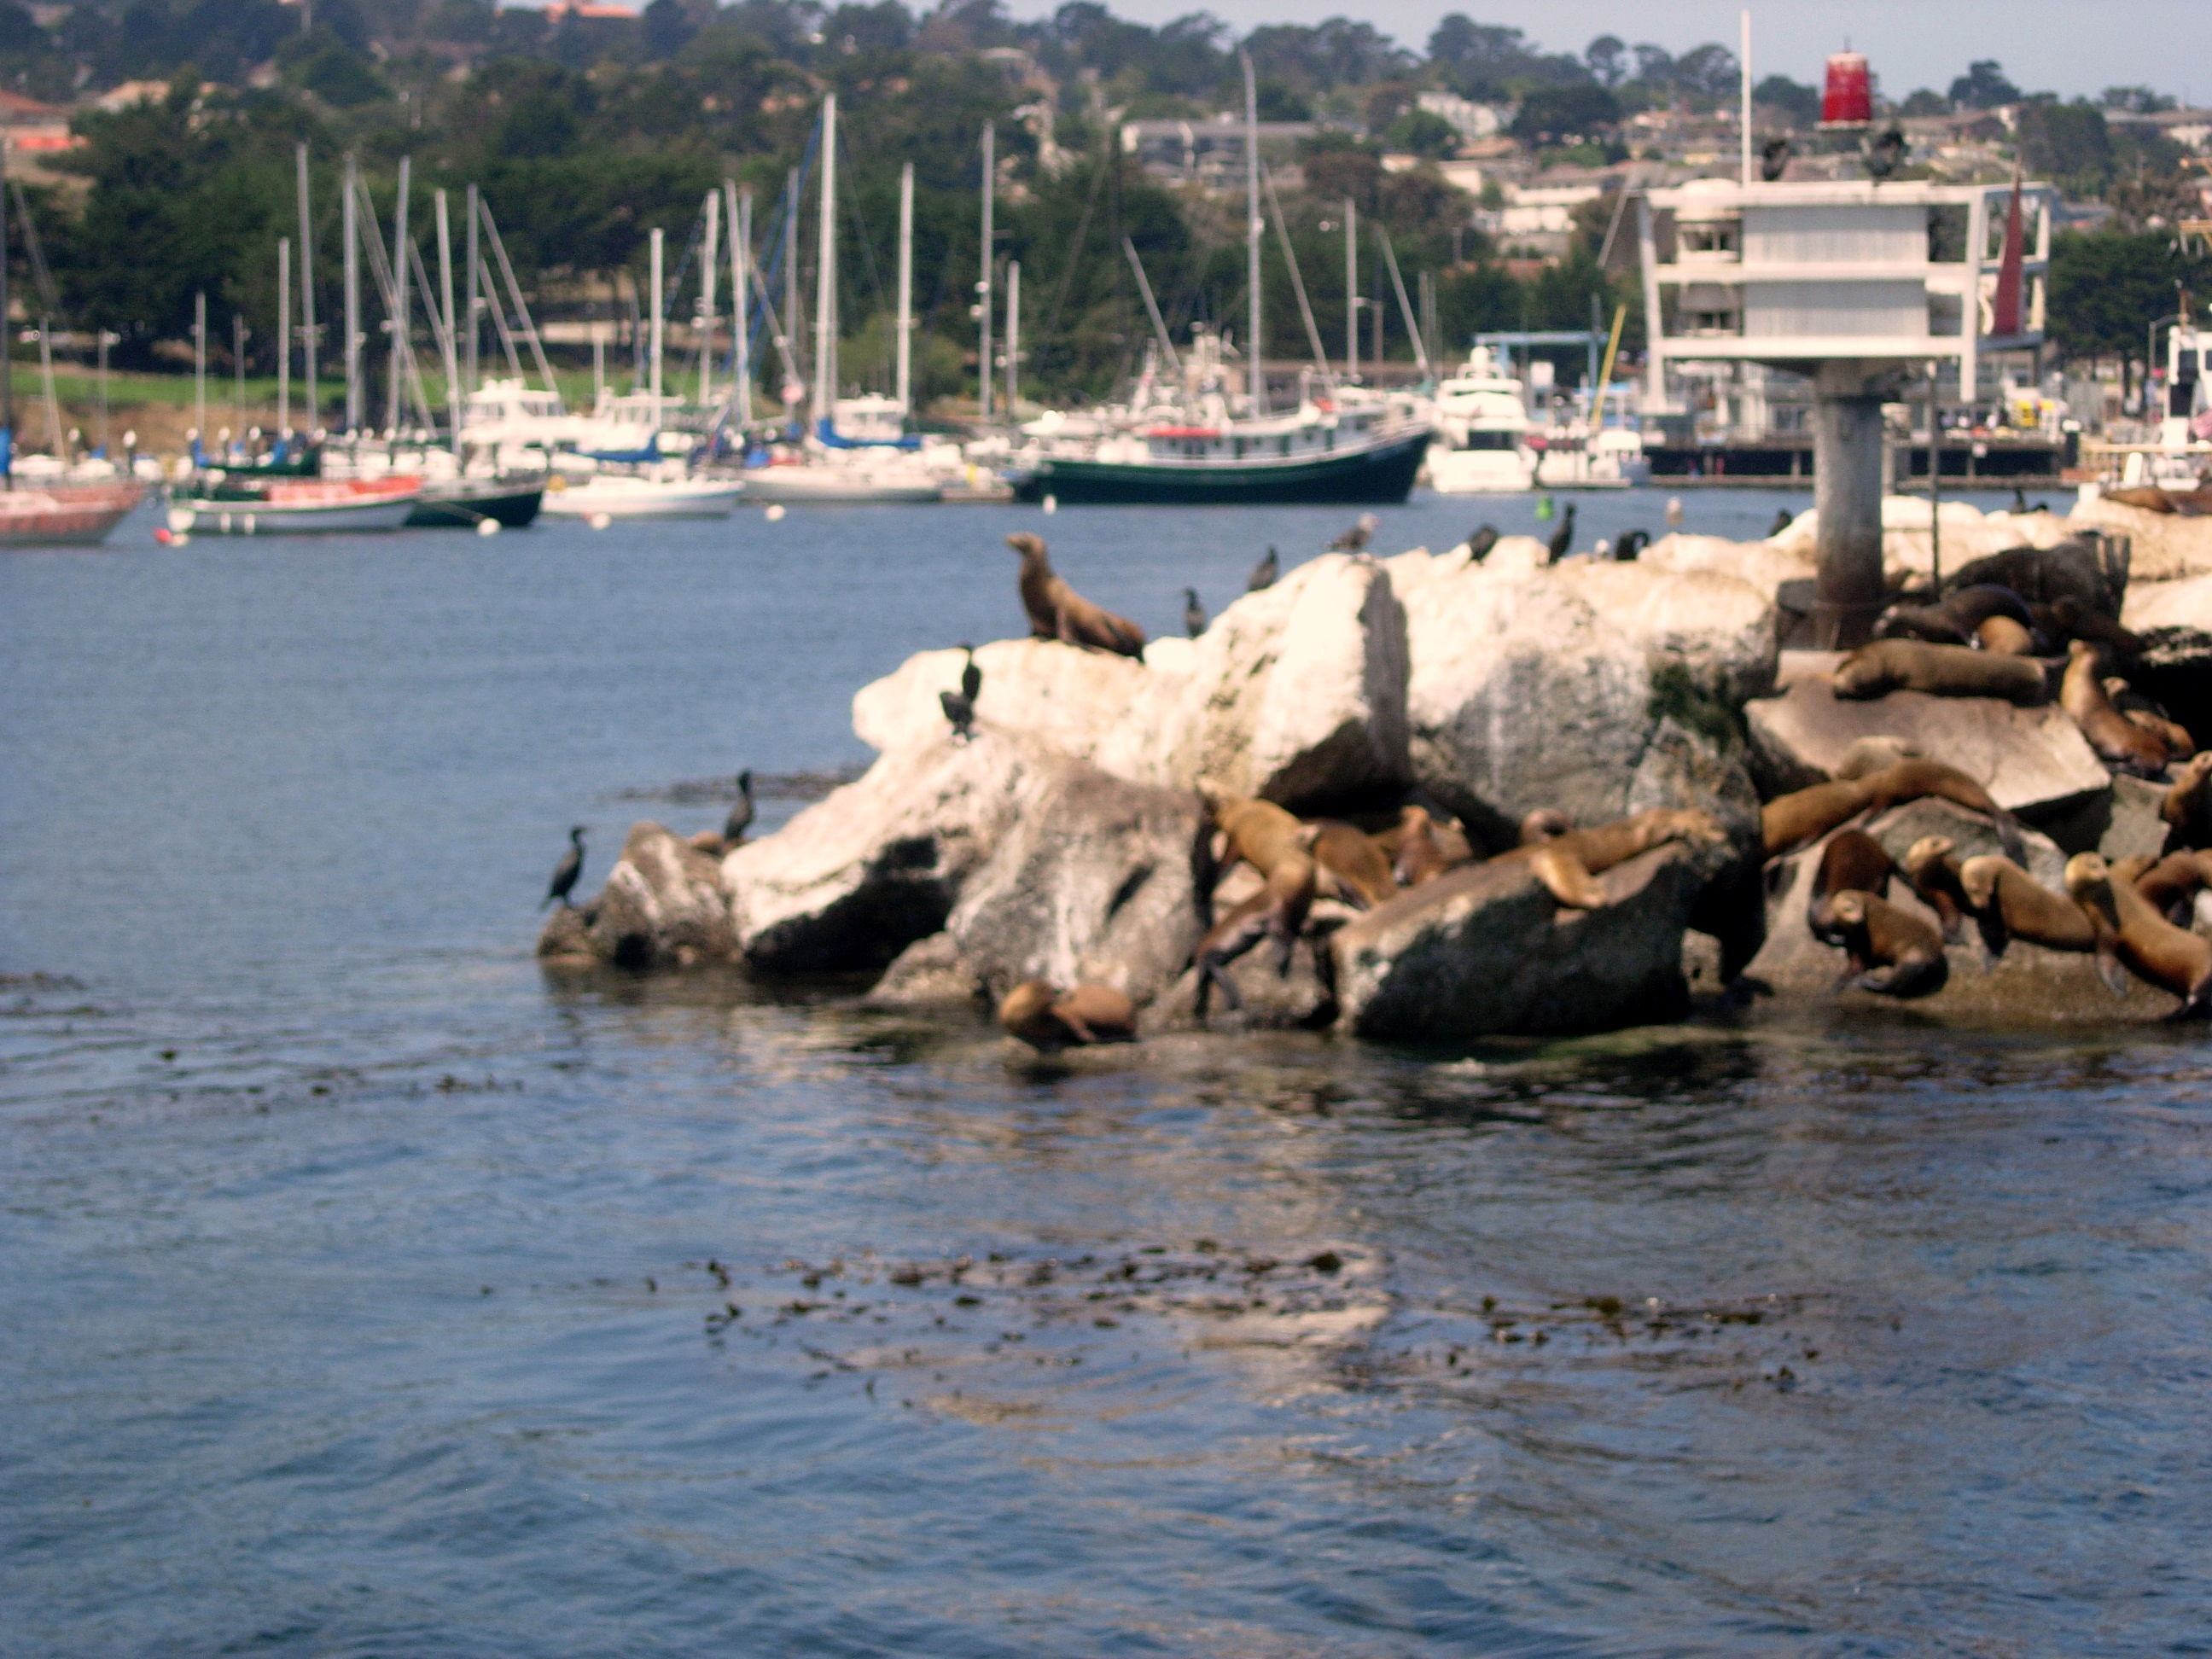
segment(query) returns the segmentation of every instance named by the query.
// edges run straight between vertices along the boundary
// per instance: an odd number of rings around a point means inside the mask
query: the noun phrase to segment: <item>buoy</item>
[[[488,515],[480,518],[475,527],[475,532],[480,537],[488,537],[498,534],[502,527],[500,520]]]
[[[1052,494],[1047,494],[1042,499],[1042,504],[1043,512],[1048,515],[1056,514],[1058,506],[1056,495]]]
[[[1554,516],[1555,506],[1553,498],[1547,494],[1540,497],[1535,506],[1534,515],[1539,521],[1548,521]]]
[[[172,532],[166,526],[157,526],[154,532],[154,538],[158,544],[166,545],[171,544],[174,538]]]
[[[786,508],[781,503],[769,505],[765,509],[763,516],[768,522],[780,522],[785,515]]]
[[[596,531],[603,531],[608,528],[611,522],[611,515],[605,511],[598,511],[588,516],[587,522],[590,527]]]

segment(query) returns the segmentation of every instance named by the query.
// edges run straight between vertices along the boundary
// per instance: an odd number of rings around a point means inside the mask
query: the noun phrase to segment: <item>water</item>
[[[1299,1036],[1168,1039],[1051,1066],[1012,1060],[986,1026],[866,1012],[842,989],[548,978],[530,957],[538,898],[569,822],[592,824],[593,885],[632,815],[706,828],[719,804],[620,799],[686,780],[854,765],[849,694],[915,648],[1016,631],[1008,529],[1041,526],[1080,589],[1164,632],[1187,582],[1218,609],[1268,541],[1302,557],[1348,514],[1003,509],[744,514],[723,525],[153,549],[137,522],[109,550],[0,559],[0,1133],[8,1152],[0,1231],[0,1653],[633,1654],[2185,1653],[2212,1646],[2207,1050],[2194,1032],[1948,1035],[1895,1022],[1674,1030],[1426,1054]],[[1386,513],[1381,545],[1449,544],[1479,520],[1533,528],[1528,502],[1452,501]],[[1790,497],[1689,495],[1690,528],[1753,534]],[[1582,497],[1583,536],[1660,525],[1660,495]]]

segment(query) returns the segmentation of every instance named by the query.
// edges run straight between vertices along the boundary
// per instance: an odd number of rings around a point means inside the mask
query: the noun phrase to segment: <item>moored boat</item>
[[[112,483],[67,485],[0,491],[0,547],[97,544],[104,540],[118,522],[142,501],[144,487],[131,481]]]
[[[546,491],[542,509],[546,517],[579,520],[705,519],[726,517],[734,510],[745,489],[741,480],[706,477],[660,477],[641,474],[618,474],[601,472],[580,483]]]
[[[405,528],[479,528],[488,520],[510,529],[526,526],[538,517],[548,483],[543,475],[525,479],[454,477],[430,481],[403,523]]]
[[[171,495],[167,517],[169,529],[176,532],[255,535],[391,530],[402,526],[423,494],[424,483],[418,475],[395,475],[374,479],[273,479],[238,489],[234,480],[183,486]]]

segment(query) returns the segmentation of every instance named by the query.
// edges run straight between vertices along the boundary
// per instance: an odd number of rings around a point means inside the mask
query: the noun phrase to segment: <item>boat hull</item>
[[[1398,440],[1359,451],[1274,463],[1246,462],[1214,466],[1144,462],[1116,463],[1072,458],[1048,458],[1017,488],[1019,499],[1033,501],[1050,495],[1060,504],[1249,505],[1326,504],[1395,505],[1407,500],[1431,438],[1425,428]]]
[[[403,523],[404,528],[476,528],[487,519],[510,528],[526,527],[539,515],[545,491],[542,483],[521,487],[477,483],[459,487],[434,484],[427,489]]]
[[[836,467],[792,466],[753,468],[742,475],[747,503],[800,505],[856,505],[935,502],[942,500],[942,483],[927,477],[883,478]]]
[[[591,483],[545,493],[542,510],[546,517],[589,520],[603,515],[611,520],[654,519],[716,519],[727,517],[734,509],[744,487],[737,481],[719,482],[711,485],[653,483],[643,481],[614,489],[596,479]]]
[[[143,501],[143,488],[135,483],[112,485],[93,484],[13,491],[0,496],[0,547],[94,545],[103,542],[117,524]]]
[[[264,497],[172,495],[167,516],[169,529],[177,533],[249,535],[353,532],[393,530],[402,526],[423,494],[420,477],[404,477],[389,480],[309,481],[271,483]]]

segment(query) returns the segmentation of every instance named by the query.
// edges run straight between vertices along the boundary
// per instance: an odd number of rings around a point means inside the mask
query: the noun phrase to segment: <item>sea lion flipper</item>
[[[1980,949],[1980,964],[1984,974],[1990,971],[2003,957],[2009,943],[2009,934],[1998,906],[1993,903],[1976,915]]]
[[[2099,976],[2114,997],[2125,997],[2127,987],[2127,976],[2115,951],[2108,941],[2100,939],[2095,951],[2096,969]]]
[[[1531,872],[1560,904],[1574,908],[1592,909],[1601,908],[1607,901],[1604,892],[1586,865],[1573,854],[1551,843],[1540,848],[1528,860]]]
[[[1054,1009],[1054,1015],[1066,1028],[1078,1042],[1087,1045],[1095,1043],[1099,1040],[1095,1031],[1080,1016],[1067,1009]]]

